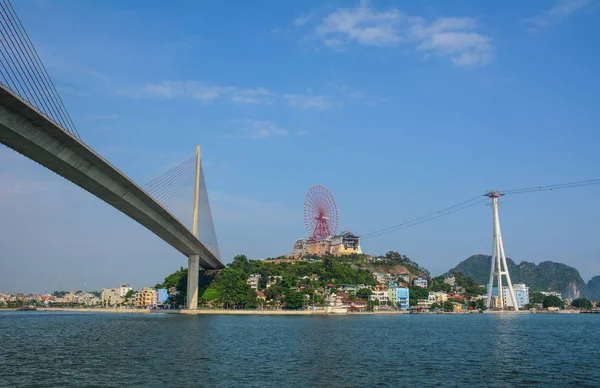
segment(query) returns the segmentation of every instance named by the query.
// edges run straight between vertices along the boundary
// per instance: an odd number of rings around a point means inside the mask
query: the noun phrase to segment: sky
[[[509,2],[455,1],[239,1],[202,2],[192,1],[100,2],[25,0],[12,2],[56,85],[84,141],[139,184],[152,173],[189,156],[199,143],[222,259],[227,263],[238,253],[254,259],[290,254],[295,239],[306,236],[302,205],[308,188],[318,183],[327,186],[337,200],[341,230],[349,229],[360,235],[430,213],[494,189],[502,190],[598,178],[600,131],[598,127],[600,78],[600,2],[588,0]],[[7,148],[0,145],[0,291],[44,292],[56,289],[98,289],[128,282],[137,288],[155,284],[187,262],[186,258],[141,226],[82,189]],[[600,185],[583,188],[503,197],[499,208],[506,255],[517,262],[559,261],[578,268],[585,281],[600,273],[600,249],[597,242]],[[430,222],[362,241],[363,252],[378,255],[393,250],[408,256],[435,274],[443,273],[474,253],[492,254],[492,209],[484,203]]]

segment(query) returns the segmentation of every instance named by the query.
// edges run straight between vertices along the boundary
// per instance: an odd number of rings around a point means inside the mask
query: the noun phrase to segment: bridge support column
[[[198,297],[199,263],[199,255],[189,255],[188,258],[188,273],[187,296],[187,308],[191,310],[196,310],[198,307]]]

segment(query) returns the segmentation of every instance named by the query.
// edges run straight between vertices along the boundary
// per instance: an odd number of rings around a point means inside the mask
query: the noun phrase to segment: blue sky
[[[337,199],[341,228],[363,234],[432,212],[495,188],[508,189],[597,178],[600,164],[598,118],[600,79],[600,3],[583,0],[512,2],[282,1],[176,2],[93,2],[36,0],[13,3],[56,84],[84,141],[139,183],[151,173],[194,152],[195,144],[201,144],[210,198],[224,262],[241,252],[255,259],[290,253],[294,240],[305,235],[302,205],[307,190],[316,183],[327,185]],[[187,261],[184,257],[131,220],[79,188],[3,147],[0,151],[0,241],[3,269],[0,274],[0,289],[32,291],[59,288],[98,288],[128,281],[138,287],[154,284]],[[600,249],[597,244],[598,186],[503,198],[500,213],[507,255],[518,262],[553,260],[576,266],[586,280],[600,273]],[[377,255],[393,249],[409,256],[435,273],[442,273],[470,255],[491,252],[491,209],[483,204],[431,222],[362,242],[364,251]]]

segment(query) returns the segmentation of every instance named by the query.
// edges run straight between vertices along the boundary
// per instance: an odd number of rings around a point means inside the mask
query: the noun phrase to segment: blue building
[[[410,308],[409,303],[409,289],[407,288],[396,288],[396,297],[397,301],[396,302],[399,307],[403,309],[407,310]]]
[[[157,289],[158,298],[157,299],[159,304],[162,304],[167,303],[168,297],[168,290],[166,289]]]
[[[513,289],[515,296],[516,303],[519,308],[523,308],[525,305],[529,304],[529,287],[524,284],[514,284]],[[513,307],[512,300],[509,296],[509,290],[507,286],[503,286],[503,302],[506,307]],[[492,297],[498,297],[498,287],[492,287]]]

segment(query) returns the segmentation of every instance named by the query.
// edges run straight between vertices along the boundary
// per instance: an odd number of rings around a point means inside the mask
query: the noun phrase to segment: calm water
[[[410,386],[600,386],[600,315],[420,315],[325,317],[233,316],[194,316],[130,314],[21,312],[0,312],[0,387],[130,386],[151,387],[177,386],[229,387],[244,386]]]

